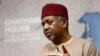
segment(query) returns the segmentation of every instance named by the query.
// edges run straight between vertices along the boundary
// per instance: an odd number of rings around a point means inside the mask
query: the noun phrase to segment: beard
[[[55,37],[54,34],[53,36],[52,34],[51,36],[47,38],[52,41],[56,38]]]
[[[51,41],[53,41],[55,38],[54,34],[50,33],[44,33],[47,38]]]

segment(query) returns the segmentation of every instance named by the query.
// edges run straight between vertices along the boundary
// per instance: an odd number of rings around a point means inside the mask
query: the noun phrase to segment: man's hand
[[[63,44],[62,46],[63,52],[63,56],[70,56],[70,55],[67,50],[67,48],[66,50]]]
[[[65,54],[62,55],[64,56],[70,56],[69,53],[65,53]]]

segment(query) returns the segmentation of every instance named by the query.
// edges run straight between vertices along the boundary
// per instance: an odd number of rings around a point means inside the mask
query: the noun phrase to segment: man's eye
[[[42,26],[44,26],[44,23],[42,23]]]
[[[47,22],[50,26],[52,23],[52,21],[47,21]]]

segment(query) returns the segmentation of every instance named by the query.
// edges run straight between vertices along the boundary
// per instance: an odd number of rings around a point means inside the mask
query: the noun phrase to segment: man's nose
[[[48,30],[49,29],[49,25],[47,24],[44,25],[44,30]]]

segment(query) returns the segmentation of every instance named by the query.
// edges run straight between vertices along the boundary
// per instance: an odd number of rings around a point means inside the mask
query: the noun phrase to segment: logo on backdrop
[[[94,43],[98,49],[99,51],[100,49],[100,13],[98,12],[91,12],[89,13],[85,13],[81,18],[79,21],[80,23],[84,23],[85,25],[85,30],[82,36],[82,38],[86,38],[87,40],[88,37],[91,38],[91,39]]]

